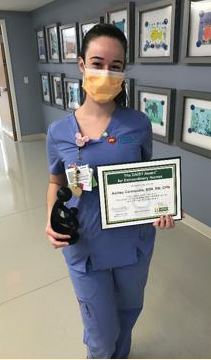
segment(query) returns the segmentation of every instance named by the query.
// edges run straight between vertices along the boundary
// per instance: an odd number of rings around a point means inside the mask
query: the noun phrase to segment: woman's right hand
[[[52,245],[55,249],[61,248],[71,245],[66,241],[64,240],[70,239],[70,236],[59,233],[56,232],[52,229],[51,224],[48,223],[46,227],[46,234],[48,238],[48,239]],[[57,239],[62,239],[58,241]]]

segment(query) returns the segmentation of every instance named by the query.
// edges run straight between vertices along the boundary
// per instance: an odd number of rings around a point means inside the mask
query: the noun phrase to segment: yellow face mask
[[[124,72],[118,72],[106,70],[93,69],[85,68],[82,87],[91,98],[95,101],[99,103],[105,103],[110,101],[114,99],[122,90],[122,83],[124,80],[125,75]]]

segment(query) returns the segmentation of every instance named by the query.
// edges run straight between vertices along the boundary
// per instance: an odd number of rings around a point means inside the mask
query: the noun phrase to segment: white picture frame
[[[175,100],[175,89],[165,88],[158,88],[146,86],[141,86],[137,85],[135,92],[135,108],[140,111],[146,114],[151,122],[153,135],[153,139],[166,143],[171,143],[173,139],[174,118]]]
[[[184,5],[183,32],[181,57],[184,63],[195,63],[200,65],[205,64],[211,65],[211,4],[210,0],[185,0]]]
[[[73,111],[79,108],[82,102],[82,89],[81,84],[82,86],[82,81],[79,79],[68,78],[64,78],[64,84],[65,104],[65,109],[68,111]]]
[[[178,112],[179,116],[178,117],[176,137],[176,141],[179,146],[189,151],[197,153],[197,154],[211,158],[211,93],[184,90],[179,92]]]
[[[180,20],[179,11],[180,9],[178,0],[161,0],[161,1],[148,4],[137,7],[136,12],[136,49],[135,47],[136,55],[136,63],[172,63],[176,62],[178,55],[178,46],[179,24]]]

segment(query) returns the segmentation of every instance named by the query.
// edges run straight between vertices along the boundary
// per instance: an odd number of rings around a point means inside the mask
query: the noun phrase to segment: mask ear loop
[[[86,93],[83,87],[85,75],[85,71],[84,71],[82,76],[81,85],[82,97],[81,106],[83,104],[86,98]]]
[[[129,106],[129,94],[130,96],[129,91],[128,83],[125,81],[124,82],[123,88],[125,89],[126,101],[125,107],[126,105],[126,107]]]

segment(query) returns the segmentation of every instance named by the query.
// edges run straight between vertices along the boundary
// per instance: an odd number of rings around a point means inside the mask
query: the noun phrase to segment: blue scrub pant
[[[96,271],[92,271],[91,262],[88,263],[87,273],[83,273],[75,270],[69,267],[70,274],[79,304],[84,327],[84,342],[87,346],[88,358],[112,358],[123,359],[128,357],[130,351],[132,330],[139,315],[143,307],[144,291],[148,275],[149,266],[152,254],[152,250],[151,253],[146,255],[141,252],[138,255],[138,262],[132,265],[104,270]]]

